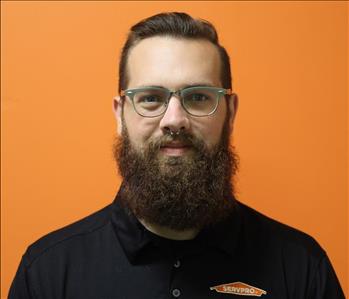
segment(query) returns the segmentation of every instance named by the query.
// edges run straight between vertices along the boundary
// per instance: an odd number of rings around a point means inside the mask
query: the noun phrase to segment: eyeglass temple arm
[[[226,93],[224,94],[229,95],[233,95],[234,94],[232,90],[233,89],[225,89]]]

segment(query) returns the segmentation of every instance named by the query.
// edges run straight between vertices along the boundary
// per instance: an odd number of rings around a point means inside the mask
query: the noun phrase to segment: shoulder
[[[259,242],[261,246],[265,246],[268,248],[273,248],[274,251],[281,251],[285,254],[290,253],[311,256],[318,260],[325,256],[325,252],[314,238],[308,234],[304,232],[268,217],[246,205],[238,202],[241,218],[242,233],[248,235],[253,238],[255,242]]]
[[[73,223],[47,234],[36,241],[29,246],[24,256],[24,260],[27,267],[29,267],[40,257],[50,251],[61,251],[73,244],[77,242],[81,243],[81,239],[89,238],[102,233],[102,232],[110,222],[111,204],[102,209]]]
[[[239,244],[238,251],[242,258],[248,265],[252,264],[254,268],[262,269],[266,269],[263,275],[267,277],[273,277],[270,289],[277,290],[284,289],[295,298],[344,298],[340,285],[329,259],[325,251],[313,237],[306,233],[270,218],[239,202],[238,203],[238,213],[240,221]]]

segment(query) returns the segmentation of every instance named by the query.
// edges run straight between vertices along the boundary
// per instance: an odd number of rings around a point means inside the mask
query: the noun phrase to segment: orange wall
[[[1,61],[2,89],[1,133],[2,257],[1,270],[2,296],[5,297],[21,257],[27,246],[41,236],[93,212],[111,202],[120,182],[114,169],[111,148],[115,127],[112,111],[112,100],[117,88],[117,63],[121,45],[130,26],[140,19],[162,11],[184,11],[212,21],[220,32],[221,40],[231,54],[235,90],[240,96],[240,107],[236,122],[234,142],[241,156],[241,168],[238,185],[240,200],[277,219],[313,235],[327,251],[345,290],[348,295],[347,168],[347,95],[348,89],[347,2],[139,2],[1,1]]]

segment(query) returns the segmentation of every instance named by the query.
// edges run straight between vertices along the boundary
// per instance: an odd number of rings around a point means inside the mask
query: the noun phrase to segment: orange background
[[[241,157],[241,169],[238,182],[239,199],[271,217],[307,232],[316,238],[328,253],[345,290],[348,295],[348,231],[347,227],[348,163],[347,127],[348,59],[348,4],[343,2],[101,2],[1,1],[1,61],[2,89],[1,133],[2,233],[1,238],[2,260],[1,267],[2,297],[6,296],[21,257],[28,245],[46,233],[75,221],[110,203],[119,185],[111,150],[116,127],[112,111],[112,100],[117,88],[117,66],[120,49],[129,27],[140,19],[162,11],[184,11],[213,22],[219,31],[221,39],[231,56],[235,91],[240,95],[240,104],[235,129],[234,142]]]

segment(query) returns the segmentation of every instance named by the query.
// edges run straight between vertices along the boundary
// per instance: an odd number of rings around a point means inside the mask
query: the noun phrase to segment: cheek
[[[142,117],[132,110],[129,109],[129,107],[125,107],[124,114],[124,126],[126,127],[131,143],[136,146],[140,147],[150,139],[153,136],[156,129],[158,127],[156,119],[146,118]]]
[[[196,127],[199,135],[206,144],[210,147],[214,146],[220,141],[226,116],[226,105],[220,105],[215,114],[207,118],[197,119]]]
[[[223,123],[215,121],[211,121],[206,123],[201,126],[200,132],[202,136],[201,137],[208,146],[211,147],[217,144],[220,140],[223,126]]]

